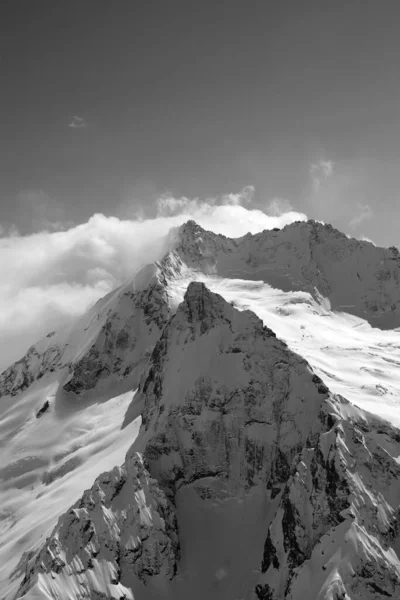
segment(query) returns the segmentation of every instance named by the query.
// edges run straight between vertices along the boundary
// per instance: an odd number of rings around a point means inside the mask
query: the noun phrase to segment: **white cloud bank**
[[[250,205],[254,189],[249,185],[238,194],[228,194],[216,199],[202,201],[198,199],[163,197],[158,200],[157,217],[152,219],[123,220],[98,214],[91,217],[88,222],[62,231],[46,231],[27,236],[11,235],[0,237],[0,371],[24,354],[28,347],[49,331],[69,322],[85,311],[89,305],[133,275],[140,267],[161,257],[164,251],[164,239],[171,227],[178,226],[190,218],[195,219],[203,227],[231,237],[238,237],[250,232],[254,233],[275,227],[281,227],[294,221],[306,219],[306,215],[292,211],[275,216],[269,216],[260,210],[245,208],[242,204]]]

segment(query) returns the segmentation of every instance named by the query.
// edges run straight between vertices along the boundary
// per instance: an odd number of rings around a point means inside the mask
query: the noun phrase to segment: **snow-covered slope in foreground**
[[[368,600],[400,597],[399,525],[400,471],[400,433],[386,422],[359,409],[341,397],[332,395],[303,358],[293,353],[253,312],[236,310],[220,296],[210,292],[202,283],[191,283],[175,315],[171,317],[155,347],[133,402],[142,409],[143,422],[139,435],[128,452],[124,465],[100,476],[91,489],[63,516],[43,546],[28,558],[24,580],[17,596],[31,599],[135,598],[145,600],[160,598],[204,600],[238,599],[279,600],[283,599]]]

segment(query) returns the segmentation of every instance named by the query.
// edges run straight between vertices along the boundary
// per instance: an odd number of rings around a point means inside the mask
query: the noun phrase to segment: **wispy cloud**
[[[373,212],[371,208],[368,204],[363,205],[359,203],[357,205],[357,212],[355,216],[350,220],[349,225],[353,229],[360,225],[363,222],[372,218],[373,216]]]
[[[87,123],[85,119],[83,117],[77,116],[73,116],[68,126],[72,128],[83,128],[87,127]]]
[[[254,195],[255,191],[255,187],[251,185],[248,185],[243,188],[241,192],[235,194],[233,193],[222,195],[221,200],[221,204],[225,205],[238,206],[244,206],[248,205],[252,202]]]
[[[334,162],[330,160],[324,160],[322,159],[314,163],[311,164],[309,170],[312,180],[312,186],[315,193],[319,191],[323,182],[332,176],[334,172]]]
[[[278,217],[282,215],[293,211],[293,207],[291,203],[286,199],[274,197],[270,203],[267,208],[268,214],[275,217]]]
[[[211,198],[202,199],[198,198],[179,197],[177,198],[170,194],[165,194],[156,200],[157,217],[173,216],[183,213],[188,215],[201,214],[209,211],[212,207],[223,206],[246,206],[251,203],[255,192],[254,186],[247,185],[240,192],[224,194]]]
[[[33,235],[0,237],[0,336],[2,348],[7,348],[7,353],[0,353],[0,370],[21,356],[31,344],[51,330],[69,322],[99,298],[134,274],[140,267],[161,257],[165,251],[165,237],[171,228],[180,225],[192,217],[204,228],[232,237],[238,237],[250,232],[255,233],[275,227],[281,227],[295,220],[305,220],[307,215],[291,212],[272,217],[260,210],[241,206],[236,199],[248,204],[247,188],[236,194],[229,194],[205,200],[165,196],[159,199],[159,215],[155,218],[149,219],[142,215],[135,219],[127,220],[96,214],[85,223],[60,231],[49,229]]]

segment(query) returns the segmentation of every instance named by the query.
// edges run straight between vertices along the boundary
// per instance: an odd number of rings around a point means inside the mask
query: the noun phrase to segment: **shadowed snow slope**
[[[192,221],[169,234],[169,252],[161,262],[146,266],[131,280],[98,302],[71,328],[50,334],[0,376],[0,598],[76,600],[115,598],[194,600],[373,600],[399,597],[400,432],[381,417],[400,427],[400,330],[399,252],[348,238],[332,228],[311,221],[233,240],[205,231]]]
[[[143,406],[143,423],[139,435],[128,452],[123,466],[100,476],[91,490],[63,517],[43,546],[26,560],[26,572],[18,596],[27,598],[108,598],[229,599],[236,598],[271,600],[310,598],[366,600],[400,596],[398,505],[400,490],[400,434],[386,422],[356,408],[340,396],[333,396],[303,358],[294,353],[251,311],[238,311],[218,295],[210,292],[201,281],[189,284],[184,300],[170,319],[152,353],[133,403]]]

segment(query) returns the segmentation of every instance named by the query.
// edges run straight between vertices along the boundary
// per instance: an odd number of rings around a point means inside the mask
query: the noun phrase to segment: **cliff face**
[[[400,455],[400,432],[382,420],[364,412],[331,393],[303,359],[289,350],[251,311],[237,311],[220,296],[212,293],[201,283],[191,283],[175,315],[171,316],[152,352],[133,402],[143,406],[142,430],[127,455],[123,466],[99,477],[90,491],[61,519],[47,542],[30,558],[18,597],[101,598],[190,598],[272,600],[310,598],[330,600],[397,598],[400,594],[399,527],[400,467],[396,458]]]

